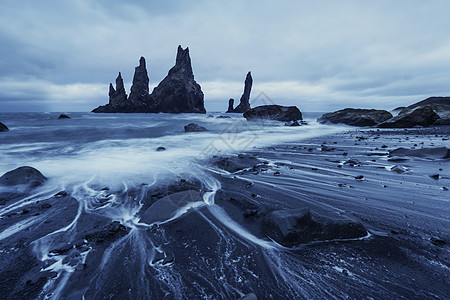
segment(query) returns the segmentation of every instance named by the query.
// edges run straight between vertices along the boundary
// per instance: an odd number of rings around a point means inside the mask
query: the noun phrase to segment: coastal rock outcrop
[[[226,113],[233,113],[234,111],[234,99],[232,98],[230,98],[229,101],[228,109],[227,109]]]
[[[299,109],[295,106],[266,105],[262,105],[264,106],[259,106],[251,109],[245,112],[244,116],[247,120],[262,119],[281,121],[287,122],[292,121],[302,120],[302,114]]]
[[[147,71],[145,58],[141,57],[138,65],[135,69],[130,95],[127,97],[124,86],[122,77],[120,72],[116,80],[116,88],[110,83],[109,92],[109,103],[93,110],[93,112],[100,113],[157,113],[161,112],[168,113],[206,113],[204,106],[204,96],[200,86],[194,79],[188,47],[184,51],[179,45],[178,48],[175,66],[170,69],[167,75],[152,92],[152,94],[149,94],[149,79]]]
[[[209,131],[206,128],[194,123],[191,123],[185,126],[184,127],[185,132],[200,132]]]
[[[158,200],[154,203],[145,211],[140,220],[141,223],[151,224],[165,221],[175,216],[178,211],[184,207],[187,211],[189,208],[189,204],[196,202],[200,204],[204,201],[203,200],[202,196],[198,191],[192,190],[186,190],[188,191],[183,191],[169,195]]]
[[[368,126],[373,126],[379,123],[387,120],[392,118],[392,114],[385,110],[367,109],[360,109],[347,108],[322,115],[317,121],[321,123],[331,123],[336,124],[340,123],[352,126],[357,126],[361,127]]]
[[[402,112],[397,116],[383,122],[377,125],[377,127],[382,128],[410,128],[416,126],[421,126],[425,127],[430,126],[437,120],[441,117],[428,105],[425,106],[420,106],[410,111],[406,112]]]
[[[47,179],[41,172],[36,169],[32,167],[27,166],[23,166],[15,169],[6,173],[0,177],[0,185],[8,186],[21,185],[27,185],[31,187],[41,186]]]
[[[9,131],[8,127],[7,126],[0,122],[0,132],[4,132]]]
[[[116,87],[115,89],[111,83],[110,82],[109,91],[109,103],[114,109],[123,108],[127,106],[127,95],[124,86],[123,79],[120,72],[119,72],[118,76],[116,79]]]
[[[240,104],[233,109],[234,101],[234,99],[230,99],[228,108],[227,113],[244,113],[249,110],[251,109],[250,104],[250,97],[253,81],[251,74],[251,72],[248,72],[244,83],[244,91],[240,99]]]
[[[60,119],[70,119],[70,117],[68,115],[64,114],[59,114],[61,115],[57,118]]]
[[[418,107],[429,106],[438,114],[440,118],[450,118],[450,97],[430,97],[426,99],[413,104],[401,110],[400,114],[403,114],[411,112]]]
[[[305,208],[306,209],[290,209],[273,211],[265,216],[262,227],[264,233],[267,236],[286,247],[292,247],[301,244],[316,241],[322,241],[338,239],[350,239],[363,237],[367,235],[367,231],[363,225],[344,218],[334,219],[321,216]]]
[[[128,98],[128,105],[138,108],[143,107],[146,103],[148,97],[149,91],[149,79],[146,67],[146,62],[144,57],[141,57],[139,61],[139,66],[135,67],[134,75],[129,97]],[[122,95],[123,95],[123,91],[120,91]],[[123,86],[123,81],[122,84]]]
[[[245,82],[244,85],[244,91],[240,99],[240,103],[239,104],[234,110],[235,113],[244,113],[249,110],[250,110],[250,104],[249,99],[250,101],[250,95],[252,87],[253,81],[251,74],[251,72],[248,72],[246,76]]]
[[[155,108],[155,112],[174,113],[206,113],[204,106],[204,95],[199,84],[194,80],[194,76],[191,65],[191,60],[189,54],[189,47],[183,50],[180,45],[178,48],[175,66],[170,69],[167,75],[153,91],[149,98],[154,102]]]

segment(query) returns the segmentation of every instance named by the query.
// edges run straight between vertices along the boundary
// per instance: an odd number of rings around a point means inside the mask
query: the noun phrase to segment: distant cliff
[[[139,65],[135,69],[130,95],[127,96],[124,86],[122,77],[120,71],[116,81],[116,88],[110,83],[109,90],[109,103],[105,105],[95,108],[92,112],[99,113],[157,113],[161,112],[166,113],[206,113],[204,106],[204,95],[199,84],[194,79],[188,47],[184,50],[178,45],[176,61],[175,65],[169,70],[168,74],[149,95],[149,79],[146,67],[146,62],[144,57],[140,58]]]

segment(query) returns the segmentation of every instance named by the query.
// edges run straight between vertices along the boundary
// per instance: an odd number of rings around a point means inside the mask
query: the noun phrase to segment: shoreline
[[[246,151],[242,154],[214,157],[211,177],[198,181],[193,177],[178,177],[172,184],[156,189],[149,185],[138,186],[121,191],[99,186],[97,190],[79,188],[68,194],[63,191],[47,199],[31,200],[28,204],[10,210],[0,218],[0,232],[12,233],[0,241],[0,257],[5,263],[0,266],[0,274],[10,274],[9,280],[0,286],[3,292],[25,298],[37,297],[47,282],[53,281],[61,297],[80,295],[88,297],[107,295],[126,296],[131,288],[135,297],[161,297],[168,294],[184,298],[203,296],[236,298],[251,292],[261,298],[320,298],[330,296],[355,298],[444,297],[450,290],[444,279],[449,275],[450,208],[447,201],[450,192],[442,187],[450,187],[450,161],[424,151],[424,157],[389,156],[389,152],[400,147],[411,148],[448,147],[448,127],[399,130],[364,128]],[[316,218],[339,225],[344,220],[365,226],[368,233],[354,238],[325,238],[309,242],[276,240],[269,237],[265,221],[273,211],[307,209]],[[124,268],[125,278],[115,271],[117,267]],[[140,278],[145,290],[136,285],[136,278]],[[208,196],[215,195],[215,199],[202,203]],[[51,283],[44,292],[52,293]],[[69,275],[70,281],[62,283],[64,277]],[[203,186],[208,179],[212,186]],[[439,173],[438,179],[429,177]],[[177,214],[181,207],[185,214]]]

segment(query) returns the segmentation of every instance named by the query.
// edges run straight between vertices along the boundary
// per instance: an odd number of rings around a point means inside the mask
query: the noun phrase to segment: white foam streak
[[[255,236],[246,230],[240,225],[228,216],[228,214],[220,207],[216,205],[212,205],[208,207],[209,212],[219,221],[228,228],[230,229],[241,237],[248,241],[265,249],[273,250],[274,249],[278,249],[279,247],[278,245],[272,242],[260,239]]]

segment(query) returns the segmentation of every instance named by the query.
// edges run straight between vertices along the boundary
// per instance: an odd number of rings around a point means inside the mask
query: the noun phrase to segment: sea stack
[[[239,104],[233,111],[235,113],[244,113],[249,110],[251,109],[249,99],[250,101],[250,95],[253,81],[252,79],[251,72],[248,72],[246,76],[244,88],[244,91],[240,99],[240,103]]]
[[[168,74],[153,91],[150,97],[155,106],[155,112],[174,113],[206,113],[204,106],[204,95],[199,84],[194,79],[189,52],[189,47],[183,50],[181,46],[178,46],[176,61],[176,64],[169,70]]]
[[[133,82],[131,88],[130,94],[128,100],[128,105],[138,108],[144,105],[148,97],[149,91],[149,78],[147,73],[145,57],[141,57],[139,61],[139,66],[135,67],[135,72],[133,78]]]
[[[235,99],[231,98],[230,97],[229,102],[228,108],[226,113],[233,113],[234,111],[234,100]]]
[[[120,71],[119,74],[117,78],[116,79],[116,86],[115,90],[113,86],[110,82],[109,93],[109,104],[113,107],[125,107],[127,104],[127,95],[125,91],[123,80]]]
[[[157,113],[161,112],[168,113],[206,113],[204,106],[204,96],[200,86],[194,79],[188,47],[183,50],[181,46],[178,46],[176,61],[175,66],[170,69],[167,75],[152,92],[152,94],[149,94],[149,79],[146,67],[146,62],[144,57],[140,57],[139,64],[135,69],[130,95],[127,97],[123,82],[123,79],[120,72],[116,80],[116,88],[110,83],[109,90],[109,103],[93,110],[93,112],[100,113]]]

